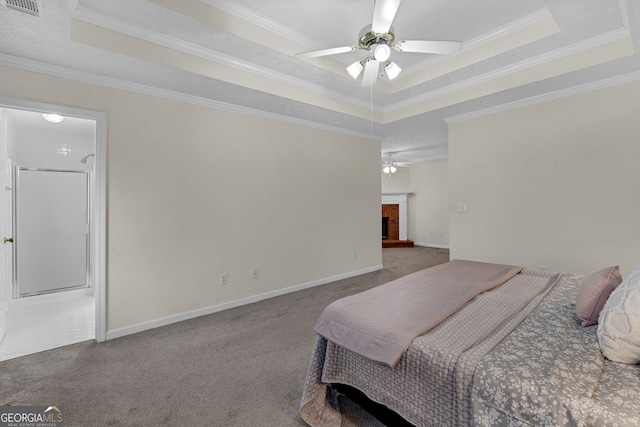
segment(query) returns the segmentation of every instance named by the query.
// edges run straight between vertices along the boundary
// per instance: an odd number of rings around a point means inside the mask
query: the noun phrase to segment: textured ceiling
[[[394,161],[409,162],[447,156],[447,125],[444,119],[630,75],[640,70],[640,58],[633,48],[639,42],[639,1],[628,0],[403,0],[392,25],[397,39],[440,40],[462,40],[461,52],[451,56],[393,52],[391,59],[404,69],[400,76],[391,82],[382,75],[375,86],[369,89],[347,75],[345,66],[370,55],[364,50],[304,61],[294,57],[297,52],[356,44],[362,28],[371,24],[374,0],[180,0],[52,0],[43,2],[42,20],[0,6],[0,63],[114,87],[119,87],[200,104],[381,140],[383,153],[393,153]]]

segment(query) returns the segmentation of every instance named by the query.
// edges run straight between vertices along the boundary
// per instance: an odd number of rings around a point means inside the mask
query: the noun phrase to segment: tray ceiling
[[[456,0],[402,1],[392,27],[397,39],[461,40],[464,48],[452,56],[392,52],[392,58],[404,71],[392,82],[381,76],[373,88],[363,87],[349,76],[344,67],[369,55],[364,50],[302,61],[293,56],[297,52],[356,44],[362,28],[371,24],[374,0],[326,0],[321,2],[302,0],[110,0],[44,1],[40,19],[0,6],[0,64],[12,66],[155,95],[380,140],[383,153],[394,153],[393,160],[407,162],[447,157],[447,118],[473,115],[488,110],[638,78],[639,59],[633,48],[638,40],[639,3],[632,0]]]

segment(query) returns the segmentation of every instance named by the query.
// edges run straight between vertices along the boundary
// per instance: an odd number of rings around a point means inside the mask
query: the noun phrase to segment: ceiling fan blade
[[[351,52],[356,50],[359,48],[356,46],[346,46],[342,47],[332,48],[313,51],[299,53],[295,54],[295,57],[301,59],[305,59],[324,56],[343,53]]]
[[[458,41],[422,41],[402,40],[395,45],[395,50],[402,52],[433,53],[436,54],[452,54],[460,51],[462,47],[462,42]]]
[[[394,19],[401,0],[375,0],[373,19],[371,31],[375,33],[383,34],[388,32]]]
[[[367,58],[365,66],[363,73],[362,86],[365,87],[373,86],[376,83],[378,74],[379,66],[380,63],[370,58]]]

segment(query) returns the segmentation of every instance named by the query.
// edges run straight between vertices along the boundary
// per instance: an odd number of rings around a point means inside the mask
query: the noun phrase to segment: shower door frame
[[[12,214],[12,223],[14,243],[12,248],[13,250],[13,294],[12,298],[16,299],[56,292],[92,287],[91,278],[91,232],[92,219],[91,195],[92,191],[91,186],[92,179],[91,175],[91,171],[79,170],[66,170],[46,168],[36,168],[22,167],[17,165],[13,167],[12,182],[13,193]],[[86,219],[85,232],[86,236],[85,251],[85,283],[62,288],[24,293],[20,288],[19,252],[21,241],[19,234],[18,235],[20,212],[20,171],[37,172],[74,173],[85,175],[86,183]]]

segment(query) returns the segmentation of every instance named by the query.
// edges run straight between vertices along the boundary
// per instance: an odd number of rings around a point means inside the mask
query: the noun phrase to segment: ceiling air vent
[[[41,0],[0,0],[0,4],[4,5],[9,9],[15,10],[35,17],[42,18],[42,7]]]

